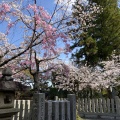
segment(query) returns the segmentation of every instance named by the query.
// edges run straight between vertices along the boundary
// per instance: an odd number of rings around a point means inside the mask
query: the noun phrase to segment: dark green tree
[[[70,30],[69,33],[72,37],[71,37],[73,40],[73,45],[70,47],[74,50],[77,49],[73,54],[73,58],[76,63],[82,63],[80,62],[86,63],[87,61],[88,65],[95,65],[100,61],[109,59],[114,50],[115,53],[116,51],[116,54],[120,54],[120,9],[119,11],[117,0],[90,0],[89,3],[91,5],[96,5],[101,6],[102,9],[100,13],[96,14],[97,12],[97,11],[92,12],[91,16],[95,18],[93,19],[88,19],[84,25],[85,26],[81,25],[81,20],[80,22],[77,12],[78,14],[79,7],[78,7],[79,5],[81,9],[81,5],[77,1],[73,8],[78,10],[74,10],[73,13],[74,18],[72,22],[73,23],[77,24],[77,27],[73,29]],[[87,13],[92,10],[87,6],[83,6],[83,11]]]

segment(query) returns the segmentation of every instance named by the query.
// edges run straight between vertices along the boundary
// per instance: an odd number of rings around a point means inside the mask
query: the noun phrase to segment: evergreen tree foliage
[[[102,11],[99,14],[95,15],[97,13],[95,12],[93,13],[93,17],[95,16],[95,18],[88,21],[87,21],[85,26],[81,31],[81,26],[77,15],[75,10],[74,10],[73,14],[74,18],[79,23],[77,29],[73,29],[69,31],[72,37],[71,37],[73,40],[73,45],[70,47],[75,50],[77,48],[78,48],[74,54],[73,52],[73,58],[76,63],[80,63],[81,62],[86,63],[87,61],[88,65],[96,65],[99,61],[106,60],[110,57],[114,50],[117,53],[115,54],[120,54],[120,11],[118,7],[117,0],[90,0],[89,3],[90,4],[96,4],[102,7]],[[75,6],[74,5],[73,9],[76,9],[75,7],[82,6],[76,2]],[[89,28],[88,25],[91,24],[91,25]],[[90,10],[89,8],[88,10]]]

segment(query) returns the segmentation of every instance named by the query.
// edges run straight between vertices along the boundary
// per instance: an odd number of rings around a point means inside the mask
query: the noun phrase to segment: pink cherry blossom
[[[2,9],[6,12],[9,12],[10,11],[10,7],[7,3],[3,3],[0,8],[4,8]]]
[[[29,4],[27,8],[27,9],[31,9],[36,13],[37,12],[37,8],[36,4],[31,5]]]

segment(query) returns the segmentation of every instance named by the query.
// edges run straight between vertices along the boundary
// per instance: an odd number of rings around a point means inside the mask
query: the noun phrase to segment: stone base
[[[101,116],[102,119],[105,119],[114,120],[114,115],[113,117],[111,116]]]
[[[97,115],[85,115],[85,118],[94,118],[94,119],[98,117]]]
[[[0,118],[0,120],[12,120],[12,117],[8,117],[6,118]]]
[[[116,120],[120,120],[120,117],[116,117]]]
[[[11,108],[7,109],[0,109],[0,120],[11,120],[13,115],[17,114],[19,111],[19,109]]]

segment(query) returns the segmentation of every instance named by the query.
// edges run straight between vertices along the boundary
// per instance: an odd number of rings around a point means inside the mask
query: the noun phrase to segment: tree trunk
[[[39,83],[39,75],[40,74],[36,73],[33,75],[34,81],[34,90],[35,92],[39,92],[40,90],[39,86],[40,88]]]

